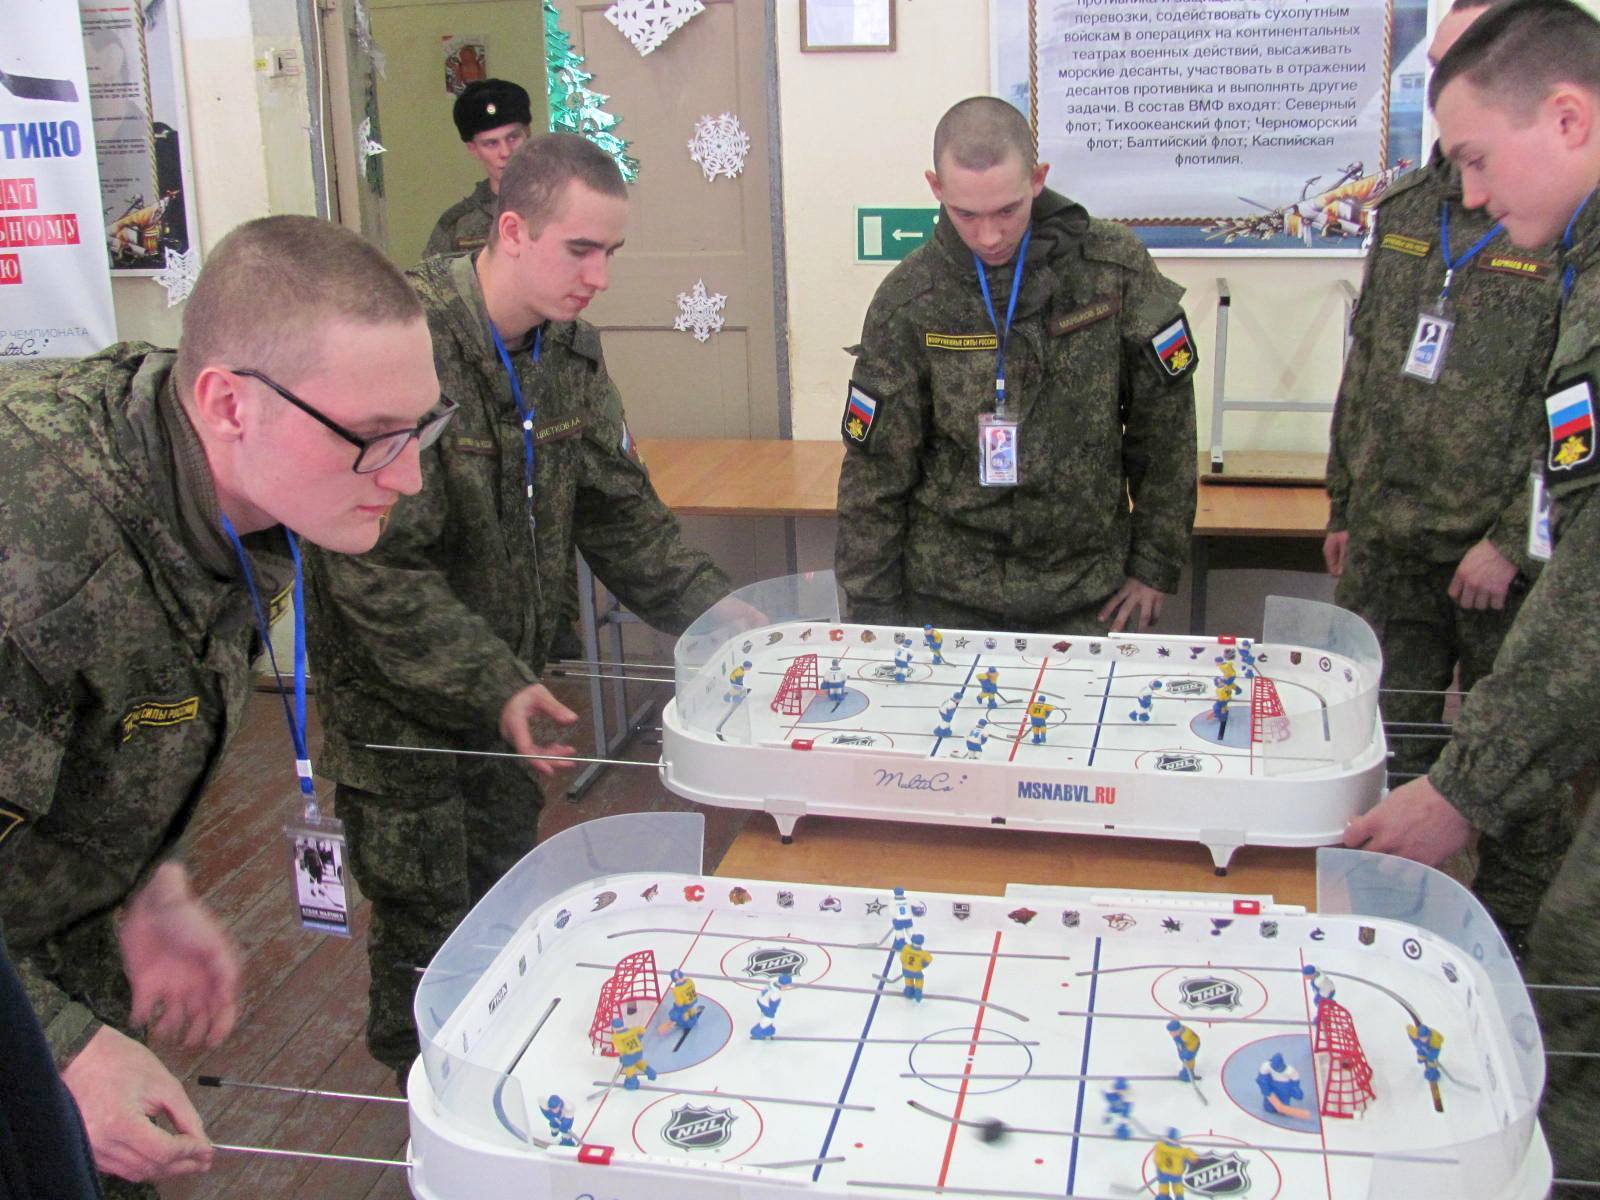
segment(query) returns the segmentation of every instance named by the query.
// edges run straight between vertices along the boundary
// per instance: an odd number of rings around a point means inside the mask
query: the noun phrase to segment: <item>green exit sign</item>
[[[900,261],[931,239],[939,211],[937,207],[910,208],[856,207],[857,239],[856,258],[858,262]]]

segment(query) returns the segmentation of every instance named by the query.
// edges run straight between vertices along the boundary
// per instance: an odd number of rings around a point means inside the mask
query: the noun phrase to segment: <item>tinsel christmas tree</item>
[[[593,91],[586,86],[593,74],[584,70],[584,58],[572,49],[569,36],[560,28],[558,12],[552,0],[544,0],[549,117],[550,129],[574,132],[586,137],[614,158],[626,182],[635,182],[638,176],[639,162],[626,153],[629,143],[611,132],[620,120],[603,109],[610,97]]]

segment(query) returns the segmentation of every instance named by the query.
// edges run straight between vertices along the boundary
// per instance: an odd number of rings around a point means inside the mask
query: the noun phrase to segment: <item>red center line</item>
[[[580,1143],[587,1143],[589,1131],[592,1129],[614,1088],[607,1088],[604,1093],[579,1138]],[[717,909],[713,908],[708,910],[705,918],[690,945],[677,965],[682,970]],[[651,1012],[644,1026],[646,1033],[653,1027],[656,1016],[666,1002],[667,994],[663,993],[655,1007]]]
[[[1022,737],[1028,726],[1029,717],[1026,706],[1016,737],[1013,742],[1008,761],[1014,761]],[[1043,660],[1033,689],[1029,694],[1028,704],[1031,706],[1034,697],[1041,694],[1042,680],[1049,660],[1047,655]]]
[[[1313,1090],[1312,1101],[1317,1114],[1318,1130],[1323,1150],[1327,1151],[1326,1134],[1326,1124],[1320,1112],[1320,1102],[1321,1090],[1317,1076],[1315,1052],[1315,1038],[1313,1034],[1313,1050],[1311,1055]],[[1311,1003],[1307,993],[1307,981],[1302,974],[1302,997],[1306,1013],[1308,1025],[1315,1027],[1311,1009]],[[1328,1199],[1332,1200],[1331,1175],[1328,1156],[1325,1152],[1323,1156],[1324,1173]],[[1300,949],[1299,956],[1301,967],[1305,965],[1304,950]]]
[[[936,1186],[942,1188],[946,1184],[956,1136],[959,1129],[970,1077],[983,1023],[985,1008],[990,992],[1002,935],[1000,930],[995,933],[981,998],[986,1003],[979,1006],[968,1051],[966,1062]]]

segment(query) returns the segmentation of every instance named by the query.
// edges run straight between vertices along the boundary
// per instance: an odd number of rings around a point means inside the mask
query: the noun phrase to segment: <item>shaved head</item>
[[[1494,102],[1525,119],[1559,86],[1573,86],[1593,94],[1600,94],[1600,21],[1569,0],[1510,0],[1471,25],[1442,58],[1430,84],[1429,101],[1436,109],[1442,92],[1458,78],[1469,83]]]
[[[979,96],[959,102],[945,113],[936,127],[933,151],[935,172],[940,171],[949,162],[972,171],[988,170],[1016,155],[1024,171],[1032,171],[1037,161],[1035,143],[1027,119],[1012,105],[995,97]]]

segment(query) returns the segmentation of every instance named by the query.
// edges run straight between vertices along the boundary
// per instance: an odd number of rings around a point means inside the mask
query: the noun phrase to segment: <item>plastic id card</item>
[[[346,844],[342,823],[334,818],[301,819],[285,828],[293,857],[291,873],[294,904],[299,924],[307,931],[351,937],[346,866]]]
[[[1015,421],[995,414],[982,414],[978,419],[980,462],[980,485],[987,487],[1003,487],[1016,486],[1019,481],[1019,463],[1018,426]]]

